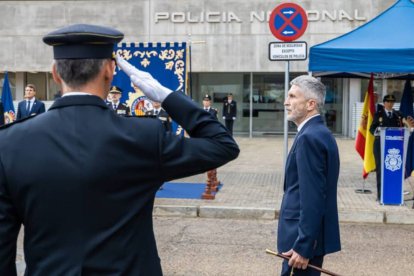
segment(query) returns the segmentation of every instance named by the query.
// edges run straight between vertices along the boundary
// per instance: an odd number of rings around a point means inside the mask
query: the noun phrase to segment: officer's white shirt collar
[[[320,116],[320,114],[316,114],[304,120],[298,127],[298,132],[302,129],[305,124],[311,119],[317,116]]]
[[[35,97],[33,97],[33,98],[29,100],[30,99],[26,99],[26,101],[29,101],[31,106],[32,106],[35,100]]]
[[[81,95],[84,96],[88,95],[92,95],[91,93],[81,92],[69,92],[64,94],[63,93],[62,97],[71,96],[77,96]]]

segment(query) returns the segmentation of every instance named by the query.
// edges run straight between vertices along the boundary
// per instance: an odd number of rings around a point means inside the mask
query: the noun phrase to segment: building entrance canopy
[[[314,46],[310,48],[309,61],[309,71],[316,72],[348,72],[346,73],[361,72],[414,73],[414,3],[410,0],[399,0],[392,6],[372,20],[356,29],[339,37]]]

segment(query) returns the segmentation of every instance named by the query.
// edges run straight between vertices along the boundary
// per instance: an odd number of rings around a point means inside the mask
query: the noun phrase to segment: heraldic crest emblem
[[[387,170],[393,171],[400,170],[402,165],[402,158],[400,152],[400,150],[395,148],[393,148],[388,150],[388,153],[385,158],[385,166]]]

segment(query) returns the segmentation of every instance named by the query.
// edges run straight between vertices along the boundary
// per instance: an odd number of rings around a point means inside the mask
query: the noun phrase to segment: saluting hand
[[[136,86],[151,100],[162,103],[165,99],[172,91],[162,85],[148,73],[140,70],[131,65],[131,64],[118,55],[116,55],[117,64],[130,78],[132,83]]]
[[[296,252],[292,249],[287,252],[282,252],[282,255],[289,256],[290,256],[290,259],[288,263],[290,267],[301,269],[306,269],[308,265],[309,261],[309,259],[303,257]]]

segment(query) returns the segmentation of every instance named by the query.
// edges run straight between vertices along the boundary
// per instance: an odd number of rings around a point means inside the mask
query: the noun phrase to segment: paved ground
[[[240,137],[236,138],[241,150],[239,158],[232,162],[218,169],[218,178],[224,185],[214,200],[161,199],[157,198],[155,202],[155,215],[192,216],[223,218],[262,218],[273,219],[277,216],[283,191],[283,137],[276,137],[254,138]],[[337,138],[341,162],[341,167],[338,192],[338,205],[340,212],[340,221],[347,222],[391,223],[414,224],[414,209],[412,209],[413,201],[408,199],[413,199],[414,179],[409,178],[404,185],[404,189],[411,193],[404,198],[407,200],[403,206],[382,206],[376,202],[375,174],[371,172],[364,184],[362,177],[362,161],[354,149],[354,140],[346,138]],[[183,182],[205,182],[206,175],[199,175],[179,180]],[[372,190],[373,194],[356,194],[354,190],[363,187]],[[291,145],[291,138],[288,145]]]
[[[265,253],[266,247],[275,251],[277,220],[250,220],[191,218],[174,218],[156,217],[154,224],[158,248],[163,268],[164,275],[203,276],[211,275],[230,276],[259,276],[280,275],[281,259]],[[413,276],[414,264],[412,250],[414,243],[414,225],[361,224],[341,223],[342,251],[326,256],[324,267],[341,275],[354,276],[395,276]]]

